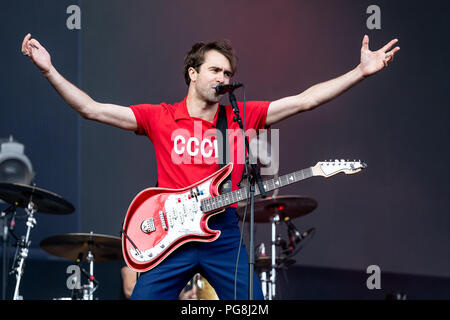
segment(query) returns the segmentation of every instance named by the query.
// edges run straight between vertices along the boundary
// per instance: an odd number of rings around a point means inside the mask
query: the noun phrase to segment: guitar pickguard
[[[147,262],[162,254],[166,250],[183,238],[189,236],[204,236],[208,234],[203,231],[205,225],[201,222],[204,215],[200,208],[201,200],[206,199],[211,197],[210,190],[212,181],[208,180],[194,189],[180,194],[173,194],[169,195],[164,204],[164,210],[159,210],[157,219],[164,221],[157,225],[163,226],[165,224],[167,228],[167,233],[153,248],[144,248],[137,251],[131,246],[129,250],[130,254],[136,261],[143,262]]]

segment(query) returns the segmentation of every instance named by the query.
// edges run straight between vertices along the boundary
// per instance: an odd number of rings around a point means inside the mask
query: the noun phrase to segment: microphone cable
[[[236,262],[235,268],[234,289],[234,300],[237,300],[237,278],[239,262],[241,247],[242,246],[244,229],[245,222],[247,210],[250,198],[247,195],[246,203],[243,216],[241,229],[240,232],[241,233],[240,238],[237,257]],[[246,102],[245,87],[243,84],[243,119],[242,123],[243,127],[243,142],[244,160],[245,158],[246,151],[245,138],[245,120]],[[244,169],[246,172],[247,178],[246,176],[247,182],[247,189],[249,186],[249,177],[247,165],[248,164],[244,163]],[[250,155],[250,150],[249,153]]]

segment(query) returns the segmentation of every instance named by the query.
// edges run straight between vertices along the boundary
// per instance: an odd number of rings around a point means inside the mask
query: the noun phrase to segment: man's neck
[[[190,116],[202,119],[211,122],[214,120],[217,110],[219,104],[218,102],[214,103],[209,103],[203,99],[199,99],[194,93],[189,92],[186,101],[187,109]]]

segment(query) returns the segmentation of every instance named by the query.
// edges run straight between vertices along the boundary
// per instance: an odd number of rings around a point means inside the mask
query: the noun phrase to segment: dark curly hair
[[[231,67],[232,75],[234,75],[236,71],[237,63],[237,56],[236,56],[233,48],[228,40],[217,40],[212,42],[206,43],[201,42],[195,43],[185,57],[184,62],[184,76],[186,84],[189,86],[191,80],[190,79],[188,70],[192,67],[199,73],[200,66],[204,63],[204,59],[205,53],[211,50],[215,50],[219,52],[225,56],[229,60]]]

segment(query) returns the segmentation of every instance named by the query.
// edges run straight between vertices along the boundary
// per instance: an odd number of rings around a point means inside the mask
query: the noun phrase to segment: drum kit
[[[3,237],[3,252],[2,289],[3,299],[5,299],[7,267],[6,254],[8,237],[10,233],[17,241],[17,249],[10,275],[15,275],[16,279],[13,300],[23,299],[19,293],[21,280],[24,273],[25,261],[28,256],[31,229],[37,224],[35,213],[44,213],[61,215],[73,213],[75,209],[72,204],[55,193],[33,186],[14,183],[0,183],[0,199],[10,206],[1,213]],[[74,286],[70,300],[94,300],[93,294],[99,284],[94,275],[94,262],[122,260],[121,241],[119,237],[96,234],[92,233],[74,233],[52,236],[41,241],[40,245],[43,250],[55,256],[76,261],[79,269],[87,278],[87,285],[80,286],[81,279],[76,280],[78,286]],[[27,215],[25,236],[17,237],[14,233],[15,221],[17,208],[23,208]],[[89,264],[89,272],[83,269],[80,264],[86,260]],[[64,297],[56,300],[66,300]]]
[[[275,196],[255,201],[254,218],[255,223],[271,223],[271,252],[269,257],[266,253],[265,246],[262,242],[256,249],[255,270],[258,274],[260,279],[265,300],[272,300],[276,298],[276,290],[277,270],[288,267],[296,262],[292,257],[303,247],[298,243],[305,241],[313,236],[315,232],[315,227],[301,233],[297,230],[291,220],[305,215],[313,211],[317,206],[317,202],[313,199],[307,197],[295,196]],[[283,222],[287,225],[288,235],[288,241],[283,240],[281,236],[277,234],[277,226]],[[244,220],[245,207],[245,203],[239,203],[237,210],[241,220]],[[249,215],[245,215],[245,222],[250,220]],[[277,254],[277,247],[281,248],[280,254]]]

